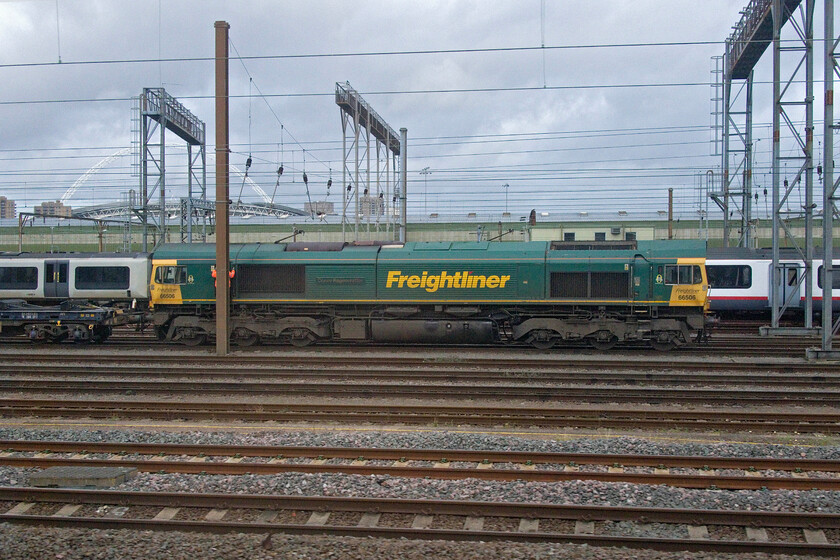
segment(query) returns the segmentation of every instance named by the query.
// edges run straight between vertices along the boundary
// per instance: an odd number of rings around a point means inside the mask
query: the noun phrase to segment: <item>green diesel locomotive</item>
[[[231,334],[234,342],[243,346],[271,340],[302,346],[322,341],[371,341],[396,343],[527,344],[544,349],[570,341],[585,342],[598,349],[608,349],[618,343],[644,342],[662,351],[703,339],[706,331],[707,289],[704,242],[684,241],[629,241],[625,242],[562,242],[306,243],[233,245],[230,250],[231,270],[216,275],[214,244],[164,245],[154,253],[150,290],[154,324],[160,338],[190,345],[202,344],[215,334],[215,285],[227,283],[231,293]]]

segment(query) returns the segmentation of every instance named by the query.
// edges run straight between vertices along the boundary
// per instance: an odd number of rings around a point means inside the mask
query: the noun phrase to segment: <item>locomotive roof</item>
[[[245,261],[276,258],[285,253],[285,259],[306,259],[306,253],[329,254],[331,259],[373,258],[378,253],[384,256],[397,253],[411,253],[418,254],[438,252],[455,253],[466,252],[473,256],[482,253],[490,257],[503,258],[508,255],[544,255],[548,253],[568,252],[578,259],[591,252],[619,254],[638,253],[664,257],[701,257],[706,255],[705,240],[639,241],[628,243],[576,242],[572,243],[541,241],[523,242],[465,242],[455,241],[433,242],[409,242],[402,244],[391,242],[361,242],[353,243],[331,242],[315,242],[230,244],[230,257],[232,261],[241,260]],[[164,244],[153,255],[159,259],[184,259],[215,260],[216,244]]]
[[[551,254],[563,253],[571,257],[582,257],[588,254],[596,253],[600,255],[613,255],[642,254],[662,258],[693,257],[706,257],[706,243],[702,240],[639,240],[634,242],[614,242],[610,241],[604,242],[587,241],[579,242],[551,242]]]

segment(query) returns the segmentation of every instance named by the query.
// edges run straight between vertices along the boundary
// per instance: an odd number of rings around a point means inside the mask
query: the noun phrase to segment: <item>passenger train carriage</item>
[[[108,338],[114,325],[129,322],[130,315],[118,313],[118,309],[139,308],[134,318],[141,320],[149,298],[150,255],[145,253],[128,254],[84,253],[0,253],[0,336],[17,336],[22,334],[33,340],[44,341],[59,341],[67,339],[101,342]]]
[[[215,282],[229,282],[231,293],[231,332],[233,341],[246,346],[262,340],[277,340],[301,346],[324,340],[445,343],[524,343],[544,349],[569,340],[584,341],[599,349],[607,349],[619,342],[644,342],[663,350],[695,341],[704,336],[707,283],[704,264],[705,244],[701,242],[636,241],[611,243],[585,242],[538,242],[516,243],[469,242],[411,243],[308,243],[232,245],[230,252],[232,270],[215,274],[215,245],[164,245],[153,254],[150,293],[151,316],[160,338],[190,344],[203,344],[215,331]]]
[[[60,302],[68,299],[85,300],[101,303],[123,302],[136,300],[147,301],[149,297],[149,285],[150,257],[149,253],[0,253],[0,298],[14,298],[23,299],[30,303]]]
[[[772,269],[772,249],[718,248],[708,250],[706,266],[710,285],[709,300],[712,312],[732,314],[744,313],[763,314],[769,313],[771,305],[770,296]],[[801,312],[805,298],[805,283],[796,280],[804,274],[804,264],[798,254],[790,249],[780,251],[780,262],[784,270],[777,292],[780,303],[787,302],[789,312]],[[812,278],[814,310],[819,313],[822,309],[823,287],[823,259],[818,253],[813,260],[811,272]],[[833,286],[832,303],[834,311],[840,310],[840,273],[833,273]],[[840,268],[840,260],[834,259],[834,268]]]

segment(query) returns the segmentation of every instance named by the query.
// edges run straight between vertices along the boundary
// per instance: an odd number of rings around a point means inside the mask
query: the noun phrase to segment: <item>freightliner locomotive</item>
[[[192,345],[204,343],[215,332],[215,281],[229,281],[232,303],[230,328],[233,341],[244,346],[271,339],[302,346],[326,340],[473,344],[518,343],[546,349],[568,341],[583,341],[598,349],[608,349],[620,342],[643,342],[663,351],[704,338],[707,285],[704,262],[705,244],[696,242],[633,241],[629,242],[444,242],[389,244],[304,243],[235,245],[231,249],[231,270],[214,276],[215,245],[164,245],[153,255],[150,294],[151,317],[160,338]]]
[[[104,309],[132,308],[154,327],[159,339],[198,346],[215,335],[215,283],[227,281],[231,296],[231,341],[242,346],[274,341],[303,346],[323,341],[368,341],[398,343],[524,344],[543,349],[573,341],[586,343],[598,349],[608,349],[619,343],[644,343],[662,351],[704,339],[706,333],[707,289],[704,243],[687,241],[631,241],[623,242],[562,242],[306,243],[233,245],[230,250],[231,270],[215,273],[215,244],[167,244],[150,254],[0,254],[0,298],[5,300],[7,315],[0,314],[0,334],[24,334],[34,339],[104,340],[119,316],[98,320],[66,317],[60,326],[47,313],[39,318],[30,308],[35,304],[81,305],[82,300]]]

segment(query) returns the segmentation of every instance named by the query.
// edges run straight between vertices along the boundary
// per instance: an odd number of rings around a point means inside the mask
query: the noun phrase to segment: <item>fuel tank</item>
[[[394,320],[371,320],[371,334],[374,341],[385,342],[453,344],[483,344],[493,342],[496,338],[496,329],[493,321],[461,320],[452,319],[438,320],[411,320],[398,319]]]

